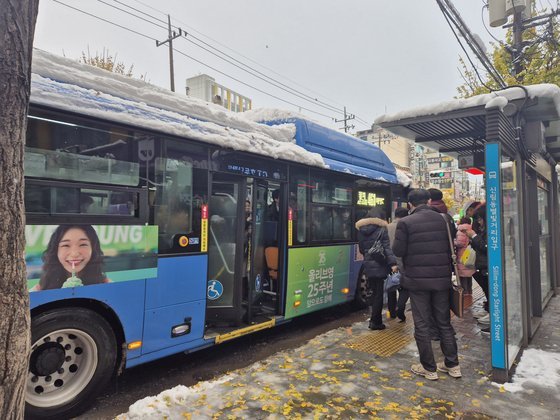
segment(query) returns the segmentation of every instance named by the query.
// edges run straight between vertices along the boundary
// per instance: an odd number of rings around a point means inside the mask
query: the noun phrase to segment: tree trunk
[[[25,381],[27,373],[30,333],[29,298],[26,281],[24,254],[25,241],[24,230],[25,225],[23,161],[27,114],[30,90],[30,75],[33,39],[39,0],[0,0],[0,338],[0,419],[23,419],[25,397]]]

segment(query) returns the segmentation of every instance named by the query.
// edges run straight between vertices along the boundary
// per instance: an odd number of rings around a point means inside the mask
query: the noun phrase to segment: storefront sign
[[[505,298],[503,278],[502,237],[501,186],[501,152],[499,143],[486,143],[486,203],[487,242],[488,262],[490,312],[491,326],[490,324],[491,339],[492,367],[500,369],[507,369],[507,350],[506,333],[507,323],[505,317]]]

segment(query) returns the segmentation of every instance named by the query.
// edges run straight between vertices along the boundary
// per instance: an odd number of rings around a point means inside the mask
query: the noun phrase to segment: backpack
[[[383,228],[380,228],[377,236],[372,246],[366,252],[365,258],[376,261],[380,263],[384,263],[386,258],[385,253],[384,247],[381,240],[381,237],[383,233]]]

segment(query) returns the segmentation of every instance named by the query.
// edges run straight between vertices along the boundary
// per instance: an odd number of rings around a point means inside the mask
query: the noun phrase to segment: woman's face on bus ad
[[[84,231],[78,228],[70,228],[63,236],[58,246],[58,257],[59,261],[68,273],[72,273],[72,271],[79,272],[83,270],[90,260],[92,255],[92,248],[90,240]]]

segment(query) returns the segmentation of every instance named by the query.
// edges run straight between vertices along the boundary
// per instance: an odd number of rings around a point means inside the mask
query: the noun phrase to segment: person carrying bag
[[[386,215],[384,209],[374,207],[368,213],[368,217],[358,221],[355,226],[358,231],[358,243],[360,252],[364,255],[363,270],[368,279],[369,286],[373,293],[372,300],[372,313],[369,324],[370,330],[384,330],[385,326],[382,321],[382,317],[384,286],[385,279],[390,271],[397,272],[397,262],[389,244],[389,240],[387,229]]]
[[[451,234],[450,228],[446,218],[444,217],[446,224],[449,241],[451,256],[452,257],[453,271],[454,275],[451,280],[452,284],[452,288],[450,290],[450,309],[457,317],[462,318],[464,310],[464,304],[463,295],[464,291],[462,287],[459,283],[460,277],[457,262],[457,258],[453,241]]]

